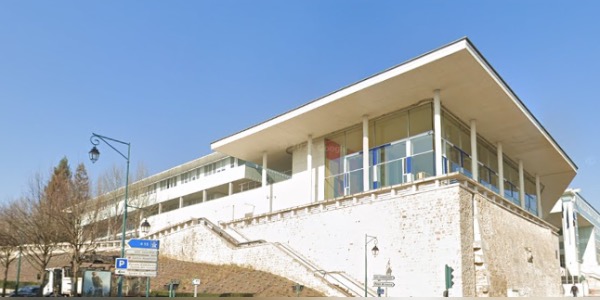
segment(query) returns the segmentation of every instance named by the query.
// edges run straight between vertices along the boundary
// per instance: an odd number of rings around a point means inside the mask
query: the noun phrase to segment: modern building
[[[178,258],[220,264],[235,263],[281,275],[331,296],[376,296],[377,286],[385,287],[387,296],[442,296],[446,288],[446,265],[453,269],[453,284],[448,290],[449,296],[556,296],[562,294],[559,255],[559,224],[547,221],[553,206],[576,174],[575,164],[467,38],[463,38],[212,143],[214,153],[135,183],[132,189],[138,191],[133,200],[145,207],[153,230],[148,237],[161,239],[161,253]],[[379,250],[375,258],[370,251],[375,246]]]
[[[551,217],[554,224],[558,219],[562,221],[560,240],[560,260],[562,279],[563,284],[567,287],[573,284],[580,285],[580,290],[587,292],[589,290],[597,295],[600,290],[600,213],[581,195],[579,190],[573,189],[568,189],[556,203],[551,212]]]

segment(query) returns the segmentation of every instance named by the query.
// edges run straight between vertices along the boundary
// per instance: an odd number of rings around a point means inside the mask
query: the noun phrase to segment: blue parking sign
[[[115,267],[117,269],[127,269],[128,265],[128,259],[126,258],[116,258]]]

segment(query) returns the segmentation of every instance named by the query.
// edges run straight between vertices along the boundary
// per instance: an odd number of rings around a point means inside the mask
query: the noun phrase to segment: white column
[[[442,148],[441,125],[441,109],[440,90],[436,89],[434,92],[434,99],[433,103],[434,115],[434,141],[435,163],[435,175],[439,176],[443,174],[442,156]]]
[[[207,200],[207,192],[208,191],[204,190],[202,192],[202,202],[206,202]]]
[[[231,182],[229,183],[228,184],[228,195],[232,195],[233,193],[233,183]]]
[[[362,120],[363,136],[363,190],[367,192],[370,188],[369,167],[369,133],[368,116],[364,115]]]
[[[478,182],[479,181],[478,170],[478,162],[477,141],[476,120],[472,120],[471,119],[470,124],[471,152],[471,160],[472,158],[471,166],[473,179]]]
[[[265,187],[267,184],[267,151],[263,152],[262,163],[262,187]]]
[[[183,206],[183,197],[179,197],[179,208],[182,208]]]
[[[519,181],[519,198],[521,205],[521,207],[525,209],[526,205],[525,204],[525,192],[524,173],[523,164],[522,160],[519,159],[518,163]]]
[[[161,214],[162,212],[162,203],[158,203],[158,214]]]
[[[498,183],[499,193],[503,198],[504,196],[504,182],[503,161],[503,154],[502,145],[499,141],[497,144],[497,151],[498,171]]]
[[[307,146],[307,158],[306,156],[307,164],[307,170],[309,186],[309,201],[311,204],[314,200],[314,187],[313,178],[312,157],[312,135],[308,135]]]
[[[537,201],[538,217],[543,218],[542,208],[541,193],[541,186],[540,179],[539,175],[536,174],[536,179],[535,177],[536,183],[536,197]]]

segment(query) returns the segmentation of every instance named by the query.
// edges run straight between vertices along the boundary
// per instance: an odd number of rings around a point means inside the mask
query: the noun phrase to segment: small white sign
[[[193,279],[192,282],[193,285],[200,285],[200,281],[201,283],[200,279]]]
[[[375,281],[374,283],[373,281],[373,286],[376,287],[393,287],[396,285],[392,282],[386,281]]]
[[[386,281],[391,281],[395,279],[396,278],[392,275],[373,275],[373,280]]]
[[[158,250],[154,249],[148,249],[132,248],[128,248],[124,250],[126,254],[140,255],[158,255]]]
[[[158,260],[158,256],[149,256],[141,255],[143,256],[126,254],[126,257],[129,261],[129,263],[137,261],[138,262],[157,262]]]
[[[126,275],[127,273],[127,269],[115,269],[115,274],[118,275]]]
[[[124,275],[130,276],[149,277],[156,277],[157,275],[157,271],[137,271],[127,270],[126,274]]]
[[[139,270],[156,271],[157,269],[157,263],[155,262],[130,262],[128,266],[128,270]]]

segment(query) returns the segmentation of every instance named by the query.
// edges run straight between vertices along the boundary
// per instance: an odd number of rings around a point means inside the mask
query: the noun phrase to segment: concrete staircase
[[[208,260],[204,259],[192,258],[193,262],[202,262],[214,264],[233,264],[244,265],[284,277],[311,287],[329,296],[343,297],[364,296],[364,289],[360,283],[353,279],[343,272],[329,272],[319,267],[290,247],[279,243],[271,243],[264,240],[250,240],[241,233],[225,224],[218,225],[205,218],[198,218],[170,226],[146,237],[148,239],[158,239],[162,241],[160,246],[175,242],[179,248],[184,246],[174,240],[178,235],[180,239],[190,241],[189,239],[200,234],[204,236],[209,232],[219,240],[224,242],[217,256],[222,256],[213,258],[209,255]],[[236,255],[236,250],[247,254],[251,252],[256,253],[274,253],[268,256],[269,260],[279,261],[277,265],[285,266],[287,270],[294,270],[295,278],[291,278],[287,272],[270,269],[244,261],[240,261],[240,256]],[[184,250],[182,248],[175,253],[171,253],[161,247],[161,254],[178,259],[189,258],[185,256],[180,257]],[[371,296],[376,296],[375,292],[370,289],[366,292]],[[231,257],[224,261],[223,257]],[[203,248],[208,247],[204,243]],[[214,243],[211,247],[218,245]]]

